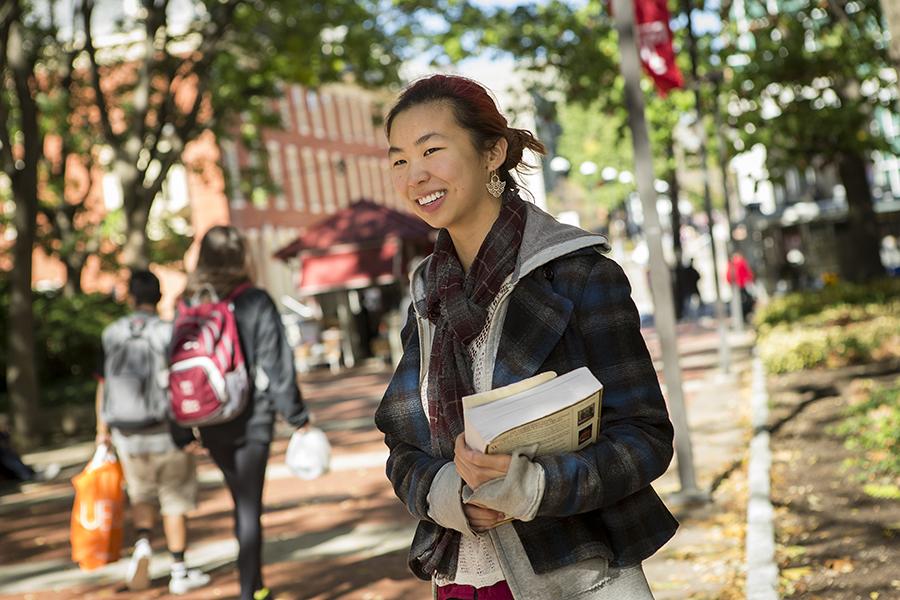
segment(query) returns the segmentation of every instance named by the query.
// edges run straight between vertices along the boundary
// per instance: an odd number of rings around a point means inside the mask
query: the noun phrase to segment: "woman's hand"
[[[506,520],[506,516],[502,513],[491,509],[472,504],[463,504],[463,510],[470,526],[472,530],[479,533],[495,527],[502,522]]]
[[[462,479],[474,490],[484,483],[493,479],[504,477],[508,471],[511,459],[510,455],[504,454],[490,455],[468,448],[465,443],[464,434],[460,434],[455,440],[454,461],[457,471]]]

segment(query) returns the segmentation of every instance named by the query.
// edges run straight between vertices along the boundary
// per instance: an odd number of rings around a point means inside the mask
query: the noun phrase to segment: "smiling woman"
[[[523,150],[527,147],[539,154],[544,154],[544,146],[528,131],[510,128],[485,89],[470,79],[437,75],[410,86],[388,115],[386,122],[392,180],[399,196],[409,202],[414,212],[435,228],[447,228],[465,271],[469,269],[481,244],[500,211],[502,193],[505,187],[511,194],[517,187],[510,171],[528,167],[523,162]]]
[[[417,81],[404,91],[385,120],[393,185],[415,214],[440,231],[432,254],[412,274],[410,317],[403,332],[404,353],[375,417],[391,452],[386,471],[398,496],[420,521],[408,560],[415,575],[435,582],[438,597],[491,600],[577,597],[587,600],[652,598],[640,564],[672,536],[677,524],[649,484],[665,471],[672,455],[672,429],[623,270],[600,253],[609,250],[606,238],[561,223],[519,197],[520,188],[510,172],[524,169],[524,148],[543,154],[544,147],[530,132],[509,127],[484,86],[463,77],[436,75]],[[519,381],[543,371],[568,372],[586,365],[605,386],[599,441],[576,452],[542,456],[538,448],[523,448],[510,455],[485,455],[464,446],[461,397]]]

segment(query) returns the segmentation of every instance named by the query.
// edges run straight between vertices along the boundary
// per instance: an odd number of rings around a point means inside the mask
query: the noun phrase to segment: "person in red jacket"
[[[737,285],[740,290],[742,310],[745,319],[753,309],[755,300],[749,288],[750,284],[754,282],[754,275],[747,261],[740,252],[735,252],[728,264],[726,275],[726,280],[729,285]]]

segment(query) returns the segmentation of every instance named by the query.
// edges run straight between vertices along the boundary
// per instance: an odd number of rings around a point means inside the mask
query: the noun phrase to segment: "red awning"
[[[315,225],[294,241],[276,252],[275,256],[284,260],[297,256],[301,259],[299,289],[306,295],[341,289],[355,289],[390,283],[405,275],[407,269],[404,245],[411,245],[422,253],[430,252],[436,231],[416,217],[367,201],[359,201]]]

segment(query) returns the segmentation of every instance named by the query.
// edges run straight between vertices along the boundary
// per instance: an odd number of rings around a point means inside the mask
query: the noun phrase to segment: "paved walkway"
[[[332,472],[311,483],[292,478],[283,465],[284,436],[274,444],[265,494],[265,580],[279,599],[430,598],[429,584],[415,580],[405,568],[405,554],[415,523],[395,497],[382,473],[386,452],[371,417],[389,377],[388,372],[370,366],[334,376],[320,371],[304,378],[303,392],[323,427],[328,430],[335,452]],[[718,337],[713,329],[694,325],[680,326],[679,342],[698,482],[703,489],[713,490],[711,503],[700,506],[680,506],[677,500],[679,486],[675,464],[656,484],[683,524],[675,538],[645,566],[658,599],[730,598],[729,589],[742,589],[741,576],[745,488],[742,465],[749,438],[749,336],[733,336],[735,367],[731,375],[720,375],[717,366]],[[145,593],[130,593],[122,587],[125,559],[89,573],[80,572],[69,560],[68,521],[73,492],[65,478],[75,474],[91,455],[93,445],[86,443],[25,457],[35,464],[63,463],[65,475],[55,482],[25,485],[0,499],[0,598],[165,598],[168,560],[158,531],[152,568],[154,587]],[[201,463],[201,504],[191,521],[192,542],[187,561],[212,573],[211,586],[187,596],[191,598],[233,598],[239,591],[233,567],[237,546],[231,537],[230,500],[216,468],[208,460]],[[646,331],[651,351],[656,352],[653,330]]]

